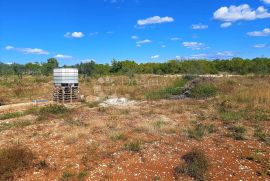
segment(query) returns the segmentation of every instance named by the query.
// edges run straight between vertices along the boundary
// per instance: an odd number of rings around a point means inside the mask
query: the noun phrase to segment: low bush
[[[112,141],[116,141],[123,140],[123,141],[127,140],[127,136],[125,134],[117,132],[113,132],[115,133],[111,133],[110,138]]]
[[[236,140],[242,140],[246,139],[245,136],[246,131],[247,131],[245,127],[240,125],[236,126],[236,125],[229,127],[229,131],[231,132],[231,136]]]
[[[139,141],[135,141],[125,144],[125,149],[131,151],[135,152],[139,152],[141,149],[141,142]]]
[[[207,157],[204,152],[198,149],[193,149],[182,157],[182,158],[185,162],[185,164],[178,166],[174,169],[174,174],[176,178],[180,175],[178,174],[186,174],[194,178],[194,179],[202,181],[207,179],[207,174],[209,166],[209,161]]]
[[[18,170],[26,169],[30,167],[34,157],[33,153],[28,149],[17,146],[14,146],[12,147],[0,149],[0,180],[13,180],[13,176],[15,171],[20,171]]]
[[[148,100],[155,100],[162,99],[166,99],[173,95],[180,95],[184,86],[186,82],[182,79],[178,79],[174,81],[174,83],[170,86],[166,87],[159,90],[151,91],[147,93],[145,95]]]
[[[21,120],[23,121],[19,121],[8,123],[0,123],[0,132],[6,130],[13,128],[23,128],[32,124],[31,121],[27,120]]]
[[[38,120],[42,120],[46,119],[51,116],[59,116],[64,115],[69,112],[69,111],[70,110],[63,105],[51,104],[48,106],[46,106],[39,109],[36,113],[38,116]]]
[[[198,140],[200,140],[205,136],[210,133],[213,133],[215,130],[215,126],[213,124],[209,125],[197,124],[192,128],[188,129],[188,136],[191,138]]]
[[[205,84],[199,84],[197,85],[191,90],[190,97],[197,99],[206,98],[208,98],[216,96],[217,92],[217,89],[215,85],[211,84],[207,84],[209,83]]]

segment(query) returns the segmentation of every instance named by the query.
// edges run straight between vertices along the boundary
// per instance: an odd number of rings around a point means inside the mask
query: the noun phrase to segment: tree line
[[[93,76],[112,75],[110,74],[119,75],[126,75],[131,77],[137,74],[205,74],[215,74],[222,73],[239,74],[243,75],[248,74],[270,74],[270,58],[258,58],[250,59],[234,58],[230,60],[215,60],[211,61],[207,60],[171,60],[164,63],[141,63],[139,64],[134,61],[127,60],[121,61],[114,60],[109,64],[98,64],[93,61],[87,62],[82,63],[70,66],[62,66],[65,67],[69,67],[78,68],[79,74],[85,77]],[[48,76],[52,74],[54,68],[59,67],[59,62],[54,58],[50,58],[44,63],[35,63],[19,64],[15,63],[11,64],[5,64],[0,62],[0,76],[17,75],[20,79],[24,75],[43,75]]]

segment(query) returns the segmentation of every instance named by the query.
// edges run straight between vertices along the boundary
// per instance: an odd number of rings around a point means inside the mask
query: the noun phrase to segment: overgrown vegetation
[[[259,127],[257,127],[254,132],[254,137],[258,139],[258,140],[263,142],[267,145],[270,145],[270,135],[261,128]]]
[[[207,180],[207,173],[209,166],[209,162],[207,157],[205,153],[201,150],[197,149],[193,149],[182,157],[182,158],[185,162],[185,164],[176,167],[174,171],[174,174],[176,178],[180,175],[178,174],[186,174],[192,177],[197,180],[204,181],[202,180]]]
[[[146,93],[146,98],[150,100],[164,99],[168,98],[173,95],[180,95],[183,88],[186,82],[182,79],[176,79],[171,86],[166,87],[159,90],[157,90]]]
[[[30,167],[34,157],[33,153],[28,149],[18,146],[11,146],[13,147],[5,148],[1,148],[0,151],[0,180],[13,180],[14,173],[21,170],[26,169]]]
[[[246,139],[245,135],[246,131],[247,131],[245,127],[241,125],[234,125],[230,127],[229,128],[230,133],[231,131],[231,136],[236,140],[242,140]]]
[[[44,120],[50,118],[48,117],[62,116],[68,113],[69,113],[69,109],[67,108],[63,105],[53,104],[51,104],[47,106],[41,108],[34,112],[38,115],[38,120]]]
[[[188,135],[189,137],[194,139],[199,140],[203,139],[203,137],[210,133],[213,133],[215,130],[215,126],[213,124],[209,125],[197,124],[195,124],[192,128],[188,129]]]
[[[28,120],[22,120],[20,121],[16,121],[8,123],[0,123],[0,132],[6,130],[13,128],[23,128],[32,124],[32,122]]]
[[[125,149],[133,152],[138,152],[142,149],[141,142],[137,140],[138,141],[133,141],[126,144],[125,145]]]
[[[217,92],[217,89],[215,85],[213,84],[205,83],[207,84],[202,83],[197,85],[191,90],[190,97],[198,99],[203,98],[208,98],[216,96]]]

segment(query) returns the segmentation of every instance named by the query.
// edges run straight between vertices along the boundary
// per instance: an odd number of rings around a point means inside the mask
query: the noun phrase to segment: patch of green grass
[[[223,122],[228,124],[237,122],[237,121],[241,120],[243,116],[240,112],[236,112],[227,110],[228,111],[224,111],[220,112],[220,117]]]
[[[230,133],[231,131],[231,136],[236,140],[243,140],[247,139],[245,137],[246,130],[247,131],[245,127],[240,125],[235,125],[230,127],[229,128]]]
[[[0,149],[0,180],[13,180],[13,176],[14,172],[19,170],[26,169],[30,167],[34,157],[33,153],[28,149],[17,146],[12,146],[14,147],[4,148]]]
[[[185,80],[181,79],[176,79],[171,86],[166,87],[159,90],[151,91],[147,93],[146,93],[145,97],[149,100],[153,100],[166,99],[173,95],[180,95],[183,88],[186,82]]]
[[[141,142],[139,141],[132,141],[132,142],[125,144],[125,149],[133,152],[138,152],[142,149],[141,144]]]
[[[6,130],[8,130],[14,128],[23,128],[32,124],[32,122],[28,120],[21,120],[23,121],[18,121],[10,123],[0,123],[0,132]]]
[[[260,128],[256,128],[254,133],[254,137],[258,139],[258,140],[263,142],[267,145],[270,145],[270,135],[265,132],[265,131]]]
[[[217,89],[215,85],[213,84],[200,84],[196,85],[191,91],[190,96],[191,97],[196,99],[207,98],[213,97],[217,95]]]
[[[192,177],[196,180],[201,180],[199,181],[207,180],[207,174],[209,166],[209,161],[206,155],[203,151],[197,149],[193,149],[182,157],[182,158],[185,162],[185,164],[178,166],[174,169],[174,174],[176,178],[180,175],[178,174],[186,174]]]
[[[59,116],[63,116],[70,112],[69,109],[64,106],[64,105],[51,104],[49,105],[41,108],[35,113],[38,115],[38,119],[36,120],[43,120],[47,119],[52,116],[52,117]]]
[[[113,141],[118,141],[122,140],[123,141],[127,140],[127,138],[125,134],[118,132],[114,132],[110,135],[110,139]]]
[[[8,113],[1,115],[0,116],[0,120],[4,120],[9,119],[20,117],[26,115],[22,112],[11,112],[13,113]]]
[[[215,126],[213,124],[209,125],[197,124],[192,128],[188,129],[188,135],[189,137],[194,139],[199,140],[203,139],[203,137],[210,133],[213,133],[215,130]]]

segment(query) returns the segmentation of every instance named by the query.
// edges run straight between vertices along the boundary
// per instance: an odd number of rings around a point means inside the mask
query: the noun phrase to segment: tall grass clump
[[[151,91],[147,93],[145,95],[148,100],[153,100],[164,99],[168,98],[173,95],[180,95],[184,86],[186,82],[186,81],[182,79],[178,79],[174,81],[172,85],[166,87],[158,90]]]
[[[196,180],[198,180],[203,181],[207,179],[207,174],[209,166],[209,161],[205,153],[201,150],[197,149],[193,149],[182,157],[182,158],[185,162],[185,164],[178,166],[174,169],[174,174],[176,178],[181,174],[185,174],[188,175]]]
[[[49,118],[49,117],[62,116],[68,113],[69,113],[69,109],[64,106],[64,105],[51,104],[48,106],[46,106],[39,109],[36,113],[38,116],[38,120],[43,120]]]
[[[217,89],[215,85],[213,84],[205,83],[207,84],[199,84],[194,87],[191,91],[190,96],[191,97],[196,99],[207,98],[213,97],[217,95]]]
[[[0,151],[0,180],[13,180],[14,175],[15,171],[20,171],[18,170],[26,169],[30,167],[34,157],[33,153],[28,149],[17,146],[12,146],[14,147],[5,148],[1,148]]]

